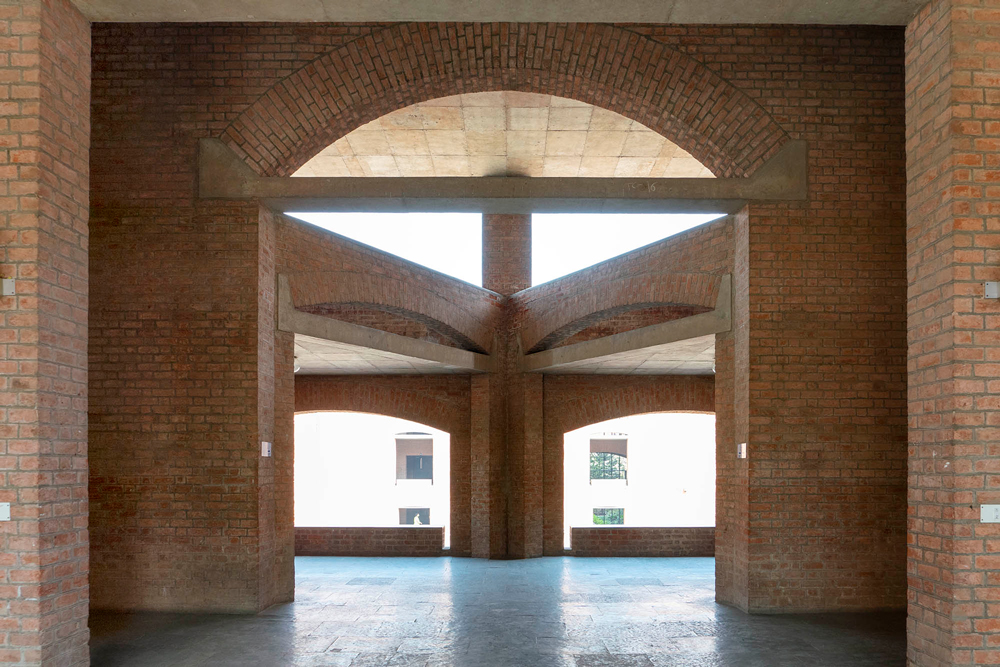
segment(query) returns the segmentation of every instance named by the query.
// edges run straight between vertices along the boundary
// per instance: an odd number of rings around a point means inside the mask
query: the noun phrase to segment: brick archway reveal
[[[352,277],[327,281],[310,314],[368,325],[379,322],[395,335],[511,360],[502,350],[565,346],[711,306],[720,275],[732,275],[732,330],[716,335],[715,409],[718,425],[718,598],[749,611],[856,610],[902,606],[905,596],[906,383],[903,34],[895,29],[850,27],[441,24],[94,24],[92,38],[88,435],[91,604],[95,608],[252,612],[293,595],[291,486],[294,336],[277,328],[277,275],[288,275],[294,288],[296,274]],[[284,177],[337,137],[389,111],[433,97],[499,89],[557,94],[611,109],[668,137],[721,176],[748,180],[785,147],[804,141],[805,200],[755,200],[720,224],[598,269],[609,292],[639,290],[684,275],[685,298],[657,292],[592,298],[571,278],[501,299],[458,288],[438,301],[421,271],[388,262],[378,253],[314,243],[306,255],[290,250],[305,237],[255,199],[198,198],[198,145],[203,138],[223,142],[259,177]],[[509,366],[508,396],[494,391],[489,373],[469,375],[469,552],[474,555],[538,555],[544,548],[547,484],[542,443],[547,378]],[[519,324],[555,308],[561,312],[522,341],[487,324],[501,314]],[[365,297],[361,275],[371,275],[374,293],[407,276],[406,303]],[[748,442],[750,459],[735,459],[735,442]],[[274,457],[261,458],[260,441],[274,442]],[[505,406],[523,415],[511,431]],[[340,266],[311,264],[322,253]],[[641,271],[638,282],[611,273]]]

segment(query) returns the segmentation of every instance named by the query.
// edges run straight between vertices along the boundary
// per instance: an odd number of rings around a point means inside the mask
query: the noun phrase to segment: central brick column
[[[472,379],[472,508],[472,554],[477,557],[520,558],[542,556],[542,376],[520,373],[519,366],[522,354],[519,332],[523,314],[513,302],[506,301],[501,319],[497,324],[493,352],[497,364],[495,372]],[[530,215],[486,214],[483,218],[483,286],[507,297],[531,286],[531,246]]]
[[[525,289],[531,286],[531,216],[522,214],[483,214],[483,243],[482,247],[483,259],[483,287],[503,295],[508,296]]]

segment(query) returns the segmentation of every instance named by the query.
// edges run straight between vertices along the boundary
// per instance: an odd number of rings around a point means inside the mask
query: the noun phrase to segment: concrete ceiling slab
[[[596,359],[570,363],[552,369],[542,370],[546,374],[566,375],[599,374],[628,375],[710,375],[714,374],[715,354],[715,334],[698,337],[607,356]]]
[[[427,374],[469,374],[469,369],[370,348],[352,345],[299,334],[295,334],[295,361],[299,368],[298,375],[404,375]]]
[[[477,0],[430,0],[422,2],[403,0],[213,0],[207,3],[196,0],[75,0],[78,7],[91,21],[146,22],[277,21],[282,22],[386,22],[409,21],[510,22],[550,22],[744,24],[835,24],[904,25],[927,0],[621,0],[614,2],[603,0]]]

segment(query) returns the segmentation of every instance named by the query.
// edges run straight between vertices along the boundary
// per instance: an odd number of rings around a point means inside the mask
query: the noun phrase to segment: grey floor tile
[[[785,615],[775,616],[747,615],[714,602],[714,561],[710,559],[602,559],[545,558],[522,561],[489,561],[470,559],[422,559],[296,558],[296,601],[249,616],[94,612],[91,618],[93,666],[105,667],[547,667],[902,667],[905,663],[905,618],[902,613]]]

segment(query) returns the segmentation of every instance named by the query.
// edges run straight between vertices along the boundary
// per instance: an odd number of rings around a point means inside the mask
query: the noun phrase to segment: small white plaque
[[[263,441],[261,443],[261,457],[272,457],[272,443]]]
[[[990,299],[996,299],[1000,298],[1000,282],[985,282],[984,285],[984,292],[985,298]]]
[[[981,505],[981,523],[1000,523],[1000,505],[992,504],[988,505]]]
[[[2,502],[0,505],[0,522],[7,522],[11,520],[11,504],[8,502]]]
[[[12,296],[16,295],[16,286],[14,278],[2,278],[2,296]]]
[[[747,443],[737,443],[737,459],[747,459]]]

